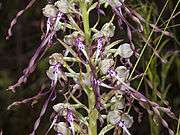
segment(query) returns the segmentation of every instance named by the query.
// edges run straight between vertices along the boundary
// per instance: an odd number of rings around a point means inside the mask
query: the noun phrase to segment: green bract
[[[106,0],[99,0],[100,4],[102,4],[108,1]]]
[[[92,84],[91,83],[89,79],[90,78],[87,73],[82,73],[81,75],[78,73],[75,75],[74,75],[73,79],[78,83],[82,83],[79,81],[82,81],[78,78],[81,76],[82,78],[81,77],[83,84],[88,85]]]
[[[58,10],[54,5],[48,4],[43,8],[43,15],[47,17],[56,17]]]
[[[115,54],[114,53],[115,58],[118,54],[119,55],[123,58],[128,58],[132,56],[133,54],[133,50],[131,48],[130,44],[126,43],[125,43],[121,45],[120,45]]]
[[[68,12],[69,4],[67,0],[58,0],[57,3],[56,1],[54,5],[59,8],[58,9],[58,10],[63,13],[68,13],[69,11]]]

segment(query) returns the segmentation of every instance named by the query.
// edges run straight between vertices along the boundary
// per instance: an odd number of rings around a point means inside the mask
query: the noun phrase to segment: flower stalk
[[[97,135],[97,119],[95,115],[97,115],[97,111],[95,107],[96,102],[95,99],[95,95],[92,89],[90,88],[88,95],[88,99],[89,111],[88,116],[89,120],[88,133],[90,135]],[[91,32],[89,24],[89,13],[87,7],[87,3],[81,0],[80,3],[80,8],[82,12],[82,18],[84,30],[85,36],[85,41],[87,46],[90,46],[90,42]]]
[[[87,7],[87,3],[82,0],[80,0],[80,8],[82,12],[82,18],[83,24],[85,35],[86,45],[88,45],[89,47],[90,44],[91,30],[90,31],[89,20],[89,13]]]
[[[89,119],[88,134],[91,135],[97,135],[97,111],[95,107],[95,102],[96,104],[95,97],[93,90],[91,88],[91,92],[90,90],[88,97],[89,111],[88,117]]]

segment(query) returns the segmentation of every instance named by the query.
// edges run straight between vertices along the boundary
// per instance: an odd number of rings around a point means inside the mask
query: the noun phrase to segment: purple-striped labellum
[[[96,54],[95,60],[96,62],[101,52],[103,44],[102,38],[99,38],[97,42],[97,45]]]
[[[85,49],[85,45],[82,43],[81,38],[77,38],[75,41],[75,43],[77,46],[79,50],[82,50],[80,51],[82,52],[88,61],[89,58]]]
[[[81,50],[85,48],[83,43],[82,42],[80,38],[77,38],[76,40],[76,44],[79,50]]]
[[[100,101],[100,96],[101,98],[100,91],[100,86],[99,88],[100,81],[95,79],[93,79],[93,87],[96,99],[96,105],[95,105],[98,110],[102,109],[101,108],[102,106],[103,108],[103,106]]]
[[[116,77],[117,75],[117,74],[114,70],[110,69],[109,68],[108,73],[111,77]]]
[[[59,12],[57,15],[57,16],[54,26],[54,30],[58,30],[57,27],[59,26],[57,26],[59,22],[62,17],[63,13]]]
[[[67,109],[67,121],[70,126],[70,128],[72,135],[76,135],[75,134],[73,123],[74,120],[73,115],[73,111],[69,109]]]
[[[46,36],[47,36],[50,30],[51,24],[50,17],[48,17],[46,25]]]
[[[132,135],[130,133],[124,124],[123,121],[119,121],[118,124],[119,127],[123,128],[123,129],[126,133],[128,135]]]

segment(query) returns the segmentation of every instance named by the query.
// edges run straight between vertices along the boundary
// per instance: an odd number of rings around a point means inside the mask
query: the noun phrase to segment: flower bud
[[[69,45],[73,45],[74,43],[74,39],[72,35],[73,34],[64,36],[64,39],[63,39],[65,43]]]

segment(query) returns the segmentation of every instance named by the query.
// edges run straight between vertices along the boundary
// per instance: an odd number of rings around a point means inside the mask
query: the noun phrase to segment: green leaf
[[[161,74],[162,84],[162,89],[166,88],[165,87],[165,84],[169,71],[172,64],[175,58],[176,54],[173,54],[170,58],[168,62],[164,64],[162,64],[162,70]]]

